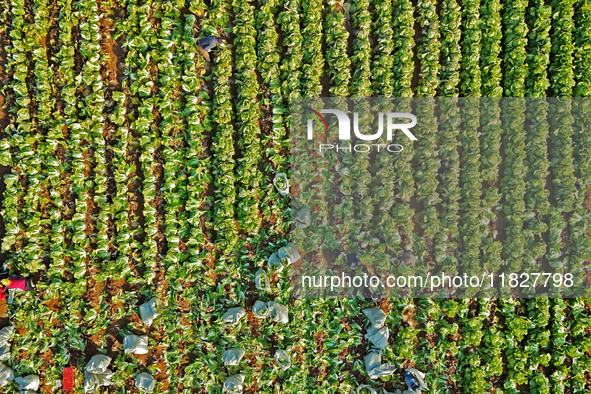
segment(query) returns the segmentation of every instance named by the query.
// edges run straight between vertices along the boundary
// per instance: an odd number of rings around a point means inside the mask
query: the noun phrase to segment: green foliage
[[[18,376],[39,372],[45,392],[56,386],[65,365],[75,366],[79,393],[85,359],[95,353],[111,354],[116,392],[130,390],[139,371],[151,373],[157,380],[156,392],[219,392],[227,378],[242,372],[249,392],[353,392],[360,386],[403,389],[397,371],[389,381],[368,379],[362,360],[369,348],[361,310],[377,304],[359,299],[297,299],[292,291],[291,271],[271,272],[266,259],[287,242],[291,213],[288,200],[272,186],[276,173],[290,174],[290,99],[299,96],[476,96],[590,96],[590,10],[588,0],[523,1],[341,0],[237,0],[140,2],[134,1],[59,0],[55,2],[13,0],[0,7],[0,161],[5,189],[1,202],[3,256],[15,272],[40,278],[33,293],[18,293],[6,316],[16,329],[6,361]],[[463,108],[448,100],[437,113],[433,105],[399,110],[418,110],[421,139],[398,156],[391,168],[361,155],[348,160],[332,154],[320,160],[342,171],[321,176],[340,180],[343,199],[332,210],[363,239],[367,215],[377,213],[389,249],[414,252],[421,262],[433,260],[447,272],[524,264],[533,269],[542,265],[567,272],[575,261],[591,261],[588,191],[591,184],[591,149],[589,103],[577,100],[549,108],[547,99],[503,106],[494,102],[483,109],[473,101]],[[423,369],[432,392],[589,392],[591,311],[589,300],[577,299],[383,299],[378,306],[387,311],[388,343],[381,356],[384,363]],[[121,342],[125,333],[148,336],[150,353],[146,359],[122,353]],[[276,302],[289,308],[289,322],[283,323],[253,315],[253,303]],[[138,317],[138,306],[155,296],[164,310],[149,328]],[[204,60],[196,41],[213,33],[227,41],[210,53],[211,63]],[[239,365],[224,367],[221,354],[230,347],[242,347],[246,352]],[[245,315],[234,327],[218,324],[230,307],[244,308]],[[255,272],[261,267],[269,272],[269,287],[256,288]],[[274,357],[278,348],[286,351],[292,363],[285,371]],[[375,206],[352,203],[366,195],[375,186]],[[370,172],[390,181],[377,185],[364,182]],[[321,223],[310,197],[312,223]],[[312,247],[324,240],[310,239]]]

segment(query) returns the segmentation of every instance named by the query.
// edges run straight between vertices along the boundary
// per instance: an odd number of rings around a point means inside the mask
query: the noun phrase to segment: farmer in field
[[[33,287],[29,278],[24,278],[17,276],[11,276],[13,277],[3,279],[1,280],[0,291],[0,300],[6,299],[6,293],[8,289],[15,289],[23,291],[32,291]]]
[[[422,389],[427,391],[428,387],[424,381],[425,374],[422,372],[414,368],[408,368],[404,370],[404,376],[406,384],[407,384],[408,390],[414,393],[420,393]]]
[[[222,44],[223,40],[217,37],[212,35],[213,36],[210,36],[199,39],[198,44],[201,52],[205,58],[205,59],[209,61],[210,57],[209,52],[215,48],[218,44]]]

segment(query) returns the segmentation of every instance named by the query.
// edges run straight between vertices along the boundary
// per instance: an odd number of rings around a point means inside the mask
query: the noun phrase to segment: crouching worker
[[[206,60],[210,61],[210,57],[209,52],[215,48],[218,44],[222,44],[223,40],[215,36],[207,36],[209,37],[205,37],[198,40],[198,44],[201,51]]]
[[[18,276],[14,276],[9,278],[3,279],[1,280],[0,293],[0,300],[5,299],[6,297],[7,290],[12,289],[23,291],[29,291],[34,290],[30,278],[23,278]]]

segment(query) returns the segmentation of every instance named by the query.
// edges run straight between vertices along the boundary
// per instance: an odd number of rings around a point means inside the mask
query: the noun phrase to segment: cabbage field
[[[12,335],[0,338],[0,393],[17,393],[24,382],[4,378],[38,375],[38,393],[62,393],[63,367],[73,367],[73,392],[122,393],[204,393],[229,392],[318,393],[393,392],[406,389],[402,370],[410,366],[424,372],[429,393],[591,393],[591,300],[578,298],[427,299],[306,299],[294,297],[288,269],[271,270],[266,260],[288,244],[291,224],[290,198],[273,185],[277,174],[290,174],[290,99],[297,97],[430,97],[437,96],[544,97],[586,97],[591,95],[591,2],[587,0],[183,0],[168,1],[100,0],[0,0],[0,261],[9,264],[13,272],[34,277],[35,291],[15,294],[12,304],[0,299],[0,328],[14,326]],[[443,200],[446,209],[426,211],[450,237],[445,247],[465,259],[559,261],[568,254],[582,261],[591,260],[591,118],[575,119],[577,127],[519,129],[504,135],[491,123],[486,132],[457,136],[452,133],[429,134],[416,147],[415,156],[403,161],[393,199],[405,195]],[[387,333],[380,364],[374,369],[367,360],[376,326]],[[196,41],[211,34],[225,39],[206,62]],[[371,323],[366,309],[378,307],[386,314],[382,327]],[[150,323],[139,308],[154,298],[158,314]],[[108,355],[108,370],[86,366],[94,355]],[[403,230],[412,233],[416,217],[409,206]],[[489,217],[490,225],[479,226],[481,216]],[[549,116],[541,106],[539,117]]]

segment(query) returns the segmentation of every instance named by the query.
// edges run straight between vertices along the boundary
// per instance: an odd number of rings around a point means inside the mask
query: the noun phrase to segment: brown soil
[[[279,282],[279,277],[277,273],[272,273],[269,277],[269,282],[272,287],[275,287]]]
[[[4,318],[7,317],[8,311],[8,309],[7,304],[5,299],[1,300],[0,301],[0,318]]]
[[[108,289],[109,293],[111,296],[116,294],[121,290],[123,289],[125,284],[127,283],[126,279],[122,278],[118,279],[109,279],[108,285]]]
[[[261,323],[258,318],[256,318],[252,312],[248,311],[246,317],[247,317],[248,325],[250,329],[250,334],[254,337],[259,337],[261,333],[260,334],[259,328],[261,325]]]
[[[5,120],[4,106],[5,102],[4,96],[1,93],[0,95],[0,128],[4,129],[6,125],[2,125],[1,121],[2,122],[6,121]]]
[[[105,282],[96,282],[95,277],[100,271],[99,266],[91,264],[87,269],[87,287],[86,296],[88,300],[92,303],[98,303],[98,297],[104,290],[105,286]]]
[[[119,57],[114,53],[114,48],[117,44],[112,41],[112,33],[114,29],[112,20],[105,17],[105,10],[103,10],[103,16],[99,21],[99,28],[101,36],[101,50],[109,56],[109,60],[106,66],[107,81],[109,81],[109,85],[114,86],[119,85],[121,81],[118,79],[124,77],[119,67]]]
[[[394,307],[393,303],[384,298],[380,300],[378,306],[384,313],[389,314],[394,308]]]
[[[157,364],[159,372],[156,374],[155,379],[162,384],[160,386],[163,391],[167,390],[169,386],[168,377],[167,373],[166,372],[166,365],[164,361],[159,361]]]
[[[416,321],[414,317],[415,315],[415,308],[414,306],[412,307],[407,307],[405,311],[402,313],[403,321],[409,325],[411,327],[416,327],[420,324]]]
[[[589,187],[585,193],[584,202],[583,204],[584,208],[590,211],[591,211],[591,186],[589,186]]]
[[[62,308],[61,308],[59,300],[54,298],[44,303],[51,311],[56,312],[60,312]]]
[[[27,331],[26,327],[18,325],[15,325],[15,330],[17,334],[21,336],[25,335]]]
[[[317,385],[321,385],[321,383],[329,373],[329,369],[325,366],[323,362],[322,363],[321,361],[319,366],[315,368],[312,368],[311,375],[315,377],[317,382],[316,381]]]
[[[213,246],[213,244],[209,244],[209,251],[207,246],[205,250],[213,253],[208,253],[206,257],[206,261],[207,267],[209,268],[208,271],[203,275],[205,276],[209,278],[210,278],[213,283],[217,283],[217,274],[215,271],[215,254]]]
[[[316,351],[319,355],[320,354],[323,352],[323,348],[324,342],[326,336],[325,332],[319,332],[315,334],[314,335],[314,339],[316,347]]]

